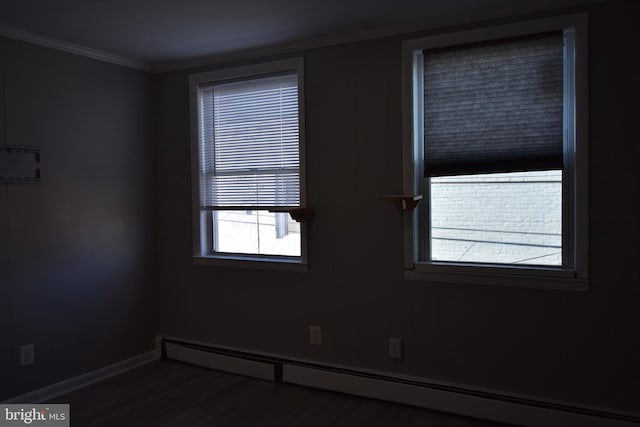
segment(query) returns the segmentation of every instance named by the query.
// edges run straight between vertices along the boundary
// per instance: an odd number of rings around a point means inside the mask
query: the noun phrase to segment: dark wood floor
[[[57,398],[54,403],[70,403],[72,426],[257,426],[267,427],[278,426],[376,426],[493,427],[505,425],[397,404],[282,383],[275,383],[211,370],[179,362],[162,360],[147,365]]]

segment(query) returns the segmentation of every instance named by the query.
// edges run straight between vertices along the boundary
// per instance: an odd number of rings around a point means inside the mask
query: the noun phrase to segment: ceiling
[[[94,49],[157,67],[163,64],[178,63],[204,57],[213,57],[240,51],[260,49],[268,46],[302,44],[312,42],[319,44],[333,40],[364,38],[376,35],[431,28],[591,3],[597,0],[310,0],[0,0],[0,25],[5,35],[14,30]]]

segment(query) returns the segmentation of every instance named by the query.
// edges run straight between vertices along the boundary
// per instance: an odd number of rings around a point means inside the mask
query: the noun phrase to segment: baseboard
[[[275,381],[275,365],[272,363],[267,363],[256,361],[210,352],[169,343],[165,344],[165,357],[171,359],[185,362],[213,369],[252,377],[271,381]]]
[[[158,359],[155,351],[150,351],[132,357],[102,368],[44,387],[34,391],[11,398],[3,403],[41,403],[48,402],[57,397],[103,380],[146,364]]]
[[[386,379],[385,380],[305,367],[284,365],[283,370],[283,381],[290,383],[405,404],[493,421],[526,426],[567,427],[572,426],[589,427],[638,426],[638,424],[621,420],[547,408],[529,404],[517,403],[497,398],[489,398],[438,389]]]
[[[214,369],[229,371],[229,367],[237,363],[243,365],[248,362],[271,366],[275,370],[276,379],[284,382],[383,400],[494,421],[524,426],[567,427],[640,427],[640,414],[622,413],[613,410],[583,406],[571,403],[496,391],[458,384],[343,366],[322,364],[318,362],[268,353],[249,351],[232,347],[216,346],[207,343],[164,336],[161,341],[166,357],[172,358],[168,349],[174,352],[179,348],[186,349],[190,360],[204,359],[217,361],[208,365]],[[244,374],[238,370],[234,373]]]

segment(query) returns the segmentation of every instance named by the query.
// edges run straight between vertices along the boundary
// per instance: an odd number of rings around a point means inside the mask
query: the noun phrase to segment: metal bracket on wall
[[[404,212],[411,212],[424,197],[421,195],[388,195],[381,198],[392,201],[395,206],[400,210]]]
[[[40,183],[40,171],[39,167],[40,159],[40,149],[31,147],[7,146],[0,146],[0,183]]]
[[[312,208],[302,207],[275,207],[268,210],[270,212],[288,212],[291,218],[297,222],[308,222],[312,217],[314,212]]]

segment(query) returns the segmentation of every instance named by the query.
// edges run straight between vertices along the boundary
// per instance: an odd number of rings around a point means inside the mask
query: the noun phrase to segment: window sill
[[[229,256],[218,255],[214,256],[192,256],[193,264],[199,266],[222,267],[230,268],[268,270],[279,271],[304,272],[308,272],[308,264],[300,260],[262,257],[258,258],[244,256]]]
[[[478,285],[500,286],[585,292],[589,290],[589,279],[576,277],[575,271],[533,268],[515,268],[496,266],[478,266],[463,264],[417,263],[413,270],[406,270],[404,274],[406,280],[422,281],[436,283],[448,283]]]

